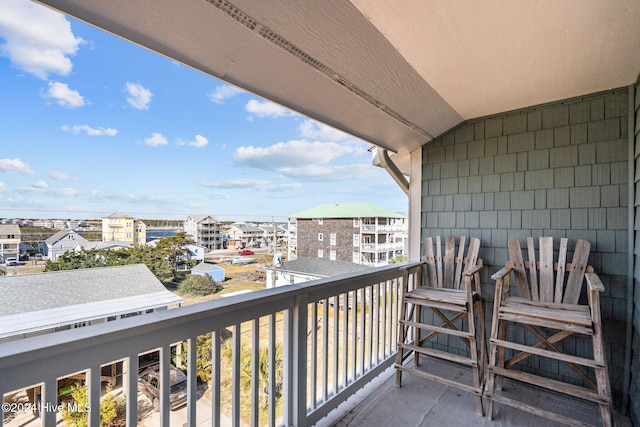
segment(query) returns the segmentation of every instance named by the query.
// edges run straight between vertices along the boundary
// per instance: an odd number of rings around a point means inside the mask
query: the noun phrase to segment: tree
[[[178,288],[178,292],[181,294],[185,294],[193,296],[206,296],[218,292],[222,290],[222,286],[213,281],[209,275],[199,275],[189,274],[186,279],[181,282]]]
[[[78,427],[84,427],[88,426],[88,414],[89,402],[87,388],[76,383],[74,384],[71,396],[76,405],[63,405],[61,416],[67,425]],[[124,396],[115,396],[111,393],[111,386],[107,386],[106,395],[101,399],[100,406],[100,425],[106,427],[120,427],[126,425],[126,400]]]
[[[156,249],[160,251],[172,265],[174,279],[177,275],[177,269],[180,264],[188,263],[188,250],[187,245],[196,243],[186,232],[182,231],[172,236],[158,239],[156,245]]]

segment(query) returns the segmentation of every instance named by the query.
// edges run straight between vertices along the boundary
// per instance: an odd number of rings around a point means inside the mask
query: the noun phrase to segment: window
[[[323,225],[323,218],[320,218],[316,221],[318,221],[318,225]]]
[[[353,255],[352,262],[358,264],[360,261],[359,253],[357,252],[353,252]]]
[[[358,234],[353,234],[353,246],[356,247],[360,247],[360,235]]]
[[[323,258],[323,250],[318,250],[318,258]]]
[[[360,225],[360,219],[358,218],[353,218],[353,227],[359,227]]]
[[[336,251],[330,251],[330,260],[334,260],[335,262],[336,258]]]
[[[330,245],[334,245],[335,247],[336,243],[336,235],[335,233],[331,233],[330,236]]]
[[[319,241],[323,241],[323,233],[319,233],[318,235],[318,239]]]

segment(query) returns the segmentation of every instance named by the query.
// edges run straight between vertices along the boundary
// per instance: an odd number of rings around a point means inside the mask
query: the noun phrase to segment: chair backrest
[[[519,240],[514,238],[508,242],[510,256],[513,266],[518,296],[536,301],[571,304],[577,304],[579,299],[585,272],[593,272],[593,268],[588,263],[590,244],[587,240],[577,240],[571,264],[566,262],[568,238],[561,238],[558,250],[558,257],[555,263],[554,258],[553,237],[539,237],[539,256],[537,260],[534,245],[533,237],[527,237],[527,243],[528,261],[524,262]]]
[[[464,236],[459,237],[458,251],[456,255],[455,236],[449,236],[445,238],[445,246],[443,255],[440,236],[435,236],[435,252],[434,249],[434,239],[430,237],[425,238],[424,243],[424,255],[423,260],[426,264],[427,272],[428,285],[432,287],[455,289],[461,289],[462,277],[462,273],[475,265],[483,262],[477,258],[480,246],[480,240],[477,238],[471,238],[465,257],[465,244],[466,240]]]

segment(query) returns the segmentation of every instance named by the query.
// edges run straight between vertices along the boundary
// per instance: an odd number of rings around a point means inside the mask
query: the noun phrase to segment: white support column
[[[422,148],[418,148],[411,153],[410,181],[409,196],[409,213],[408,217],[409,223],[409,231],[408,235],[409,247],[408,259],[414,261],[420,260],[421,228],[421,222],[422,214],[421,210],[422,190]]]

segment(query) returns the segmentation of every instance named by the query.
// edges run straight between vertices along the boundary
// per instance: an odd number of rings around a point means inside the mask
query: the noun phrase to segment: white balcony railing
[[[399,224],[397,225],[384,225],[378,224],[380,225],[370,224],[361,224],[361,232],[377,233],[400,232],[406,231],[407,229],[406,225]]]
[[[404,244],[401,242],[391,242],[389,243],[362,243],[361,248],[363,251],[372,252],[385,252],[389,250],[400,250],[404,248]]]
[[[371,273],[342,275],[297,285],[274,288],[100,324],[0,344],[0,396],[38,384],[43,385],[41,399],[43,407],[54,408],[57,404],[57,379],[84,372],[91,408],[99,408],[101,384],[101,366],[124,360],[125,373],[122,382],[127,404],[127,425],[137,425],[137,390],[138,355],[159,348],[160,360],[160,426],[169,426],[169,371],[172,343],[187,342],[186,362],[188,378],[188,401],[186,409],[188,425],[196,425],[196,341],[198,336],[212,334],[211,390],[211,425],[230,424],[303,426],[315,424],[373,378],[393,363],[396,350],[399,298],[403,281],[414,281],[408,266],[417,265],[404,263],[380,268]],[[248,394],[242,394],[244,376],[248,367],[240,365],[242,351],[249,351],[251,376]],[[58,415],[53,411],[43,411],[44,427],[55,426]],[[261,349],[268,352],[268,372],[258,369]],[[99,425],[100,411],[90,410],[88,416],[91,427]],[[268,403],[262,411],[259,403],[266,398]],[[251,408],[250,414],[240,408]],[[275,398],[281,392],[282,399]]]

